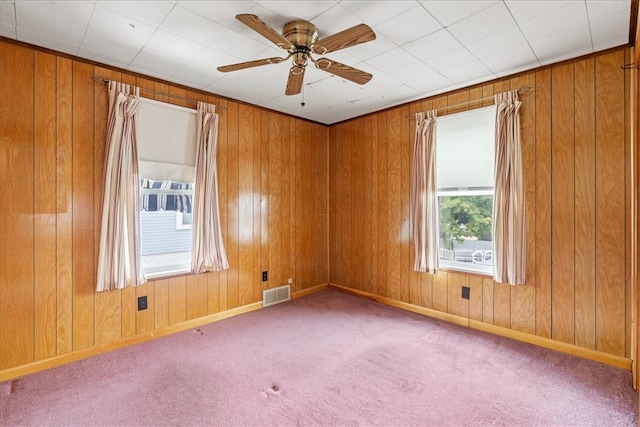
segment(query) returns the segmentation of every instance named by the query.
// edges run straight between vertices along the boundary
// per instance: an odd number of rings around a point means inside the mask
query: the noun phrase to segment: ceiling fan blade
[[[285,95],[293,95],[301,93],[304,78],[305,68],[303,67],[297,67],[295,66],[291,68],[287,82],[285,93]]]
[[[221,72],[228,72],[259,66],[272,64],[276,64],[281,62],[287,58],[273,57],[272,58],[268,58],[256,60],[234,64],[217,67],[217,70]]]
[[[252,14],[239,14],[235,16],[239,21],[246,25],[281,48],[288,50],[293,47],[291,43],[279,33],[270,27],[257,16]]]
[[[317,54],[325,54],[370,41],[375,40],[376,36],[372,29],[365,24],[360,24],[319,40],[312,45],[312,51]]]
[[[373,76],[371,74],[355,68],[326,58],[321,58],[316,61],[316,67],[322,70],[361,85],[365,84],[370,81]]]

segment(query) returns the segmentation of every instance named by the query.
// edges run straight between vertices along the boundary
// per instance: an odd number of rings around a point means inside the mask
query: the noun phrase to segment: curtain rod
[[[495,96],[491,95],[493,96],[489,96],[477,99],[459,103],[456,104],[438,108],[435,110],[438,111],[459,107],[466,106],[470,104],[476,103],[488,100],[493,100]],[[528,86],[523,86],[517,90],[519,94],[524,93],[532,89],[532,88]],[[410,114],[405,116],[405,118],[414,118],[417,114]]]
[[[154,94],[169,97],[175,99],[182,100],[188,102],[196,103],[196,105],[200,101],[163,92],[153,90],[140,87],[140,91],[143,91]],[[94,80],[101,81],[107,85],[110,81],[110,80],[98,75],[93,75],[91,78]],[[219,105],[215,105],[215,107],[220,109],[227,110],[227,108]]]

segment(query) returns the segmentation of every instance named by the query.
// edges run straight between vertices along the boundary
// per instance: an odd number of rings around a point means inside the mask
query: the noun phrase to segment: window
[[[492,222],[494,167],[494,137],[495,107],[492,106],[438,118],[436,133],[436,168],[438,191],[439,221],[439,263],[441,267],[457,270],[487,274],[492,274]]]
[[[192,207],[196,141],[196,111],[189,109],[142,98],[138,112],[137,135],[141,190],[140,217],[141,238],[140,247],[143,272],[147,278],[151,278],[189,272],[191,268]]]

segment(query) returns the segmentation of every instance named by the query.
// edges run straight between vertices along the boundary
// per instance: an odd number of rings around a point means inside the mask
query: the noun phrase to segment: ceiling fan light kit
[[[243,23],[288,53],[284,58],[279,57],[267,58],[218,67],[219,72],[229,72],[259,66],[280,63],[290,58],[292,62],[285,91],[286,96],[301,93],[305,70],[309,60],[319,69],[361,85],[366,84],[373,76],[369,73],[324,57],[316,59],[311,54],[322,55],[370,41],[375,40],[376,36],[372,29],[363,23],[322,39],[318,40],[319,33],[315,25],[307,21],[299,20],[292,21],[284,25],[281,34],[274,30],[255,15],[249,14],[240,14],[235,17]]]

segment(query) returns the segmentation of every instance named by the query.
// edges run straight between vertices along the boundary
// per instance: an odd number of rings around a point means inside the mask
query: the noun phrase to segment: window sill
[[[493,272],[492,265],[485,265],[474,263],[455,262],[440,260],[439,265],[439,269],[443,271],[458,273],[470,274],[483,277],[489,278],[493,278]]]

